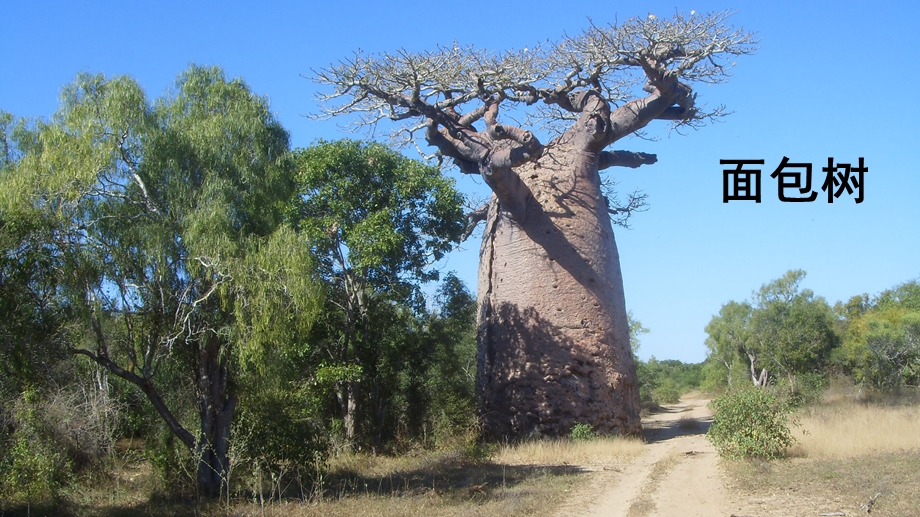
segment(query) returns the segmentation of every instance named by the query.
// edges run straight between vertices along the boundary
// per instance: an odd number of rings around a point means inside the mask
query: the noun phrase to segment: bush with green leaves
[[[584,423],[576,423],[573,427],[569,435],[570,438],[574,441],[589,441],[597,438],[594,428],[590,424]]]
[[[682,393],[675,382],[667,377],[652,391],[653,400],[658,404],[675,404],[679,402]]]
[[[787,448],[796,443],[789,427],[794,421],[792,417],[793,407],[789,402],[779,399],[773,391],[766,389],[748,387],[731,391],[711,402],[714,413],[713,422],[707,433],[707,437],[721,456],[732,459],[751,458],[762,458],[771,459],[781,456]]]
[[[639,382],[640,398],[643,408],[654,408],[663,404],[674,404],[679,402],[681,396],[686,393],[699,388],[703,378],[703,365],[684,363],[678,360],[658,360],[653,356],[647,361],[636,360],[637,375]]]
[[[53,432],[41,413],[43,401],[39,393],[30,390],[23,393],[22,398],[16,402],[12,417],[13,432],[3,438],[6,443],[0,443],[4,451],[0,456],[0,500],[24,502],[30,504],[57,500],[62,487],[69,481],[73,470],[71,462],[54,438]]]

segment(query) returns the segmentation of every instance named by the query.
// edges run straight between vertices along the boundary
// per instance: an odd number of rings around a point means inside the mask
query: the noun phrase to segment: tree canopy
[[[358,125],[375,125],[383,119],[406,123],[393,126],[392,135],[409,141],[424,137],[443,156],[453,158],[463,172],[480,173],[478,164],[487,158],[495,168],[519,165],[539,153],[542,146],[531,132],[497,122],[499,105],[533,106],[526,124],[547,122],[560,133],[560,121],[568,125],[590,104],[591,95],[600,95],[611,107],[613,126],[597,128],[606,146],[640,129],[654,119],[673,121],[677,125],[694,125],[726,114],[723,106],[709,108],[697,103],[690,86],[694,83],[715,84],[727,80],[735,56],[753,53],[757,41],[752,33],[726,25],[730,10],[709,14],[677,12],[670,20],[651,16],[603,26],[593,24],[578,35],[521,49],[496,52],[456,43],[424,52],[401,51],[372,55],[357,52],[353,57],[314,72],[315,80],[333,89],[322,96],[327,117],[355,113]],[[602,167],[617,164],[631,166],[648,163],[649,157],[630,153],[610,153],[603,156]],[[478,131],[473,124],[483,120],[487,128]]]
[[[141,389],[173,432],[199,459],[199,484],[211,494],[226,483],[230,426],[238,399],[233,386],[240,358],[257,355],[260,347],[275,346],[278,333],[306,332],[318,311],[320,299],[309,249],[282,223],[295,191],[288,134],[272,116],[266,99],[255,96],[242,80],[228,80],[220,69],[193,66],[179,76],[173,92],[151,103],[133,78],[83,74],[63,90],[61,106],[52,119],[21,128],[7,147],[0,199],[0,218],[15,224],[41,220],[44,230],[31,233],[31,242],[59,267],[52,268],[58,307],[69,319],[63,327],[71,353],[83,355]],[[191,428],[163,396],[157,373],[178,361],[189,374],[199,421]]]
[[[324,351],[317,375],[332,384],[344,421],[347,440],[355,441],[363,420],[366,435],[377,441],[381,436],[379,417],[388,397],[382,394],[400,383],[393,380],[416,366],[423,367],[426,353],[418,348],[423,340],[412,337],[413,312],[424,313],[420,285],[438,278],[438,270],[433,267],[459,240],[465,226],[462,210],[463,198],[437,167],[407,158],[379,144],[344,140],[335,142],[321,141],[294,154],[297,168],[297,199],[292,206],[292,222],[309,241],[318,263],[319,276],[326,282],[327,308],[316,340]],[[403,366],[399,355],[416,358]],[[413,373],[419,379],[423,370]]]
[[[823,298],[815,296],[811,290],[800,288],[806,272],[799,270],[790,270],[781,277],[764,285],[754,293],[754,303],[731,301],[722,306],[718,315],[713,317],[706,329],[708,336],[706,344],[710,351],[710,358],[724,365],[728,374],[727,380],[730,384],[734,362],[740,358],[749,363],[752,382],[758,386],[766,385],[771,373],[778,373],[793,380],[796,375],[822,370],[829,359],[831,350],[837,343],[834,314]]]

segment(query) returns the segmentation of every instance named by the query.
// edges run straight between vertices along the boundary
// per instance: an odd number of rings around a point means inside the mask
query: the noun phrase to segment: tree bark
[[[762,368],[759,374],[756,372],[755,363],[757,359],[756,355],[751,351],[746,352],[750,362],[750,369],[753,386],[762,388],[767,386],[769,379],[769,373],[766,368]]]
[[[199,350],[198,379],[198,401],[201,430],[197,440],[176,418],[163,400],[150,377],[142,376],[121,367],[109,358],[107,348],[100,339],[96,353],[82,349],[74,349],[73,353],[86,356],[109,371],[139,387],[171,430],[195,456],[198,465],[197,478],[200,491],[211,498],[226,494],[229,469],[229,453],[231,425],[237,402],[236,394],[228,393],[228,370],[226,364],[226,351],[221,352],[220,341],[217,336],[211,336]]]
[[[483,238],[479,278],[478,385],[482,423],[486,434],[497,437],[535,433],[556,436],[568,434],[576,423],[589,423],[600,433],[638,434],[641,430],[637,379],[629,342],[627,317],[618,253],[597,170],[606,135],[596,119],[597,111],[587,110],[571,130],[547,146],[538,158],[507,171],[516,176],[510,204],[507,189],[493,196]]]
[[[221,351],[220,340],[215,334],[206,338],[206,342],[199,350],[199,407],[201,430],[196,449],[198,464],[198,480],[200,491],[211,497],[217,497],[225,494],[228,488],[230,435],[232,419],[237,403],[237,397],[228,391],[228,374],[226,350]]]

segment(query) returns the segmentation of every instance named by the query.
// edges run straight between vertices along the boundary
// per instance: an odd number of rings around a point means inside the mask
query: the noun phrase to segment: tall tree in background
[[[437,279],[438,272],[429,266],[445,255],[459,240],[464,228],[462,197],[454,188],[453,181],[443,176],[438,168],[404,157],[380,144],[343,140],[334,142],[320,142],[296,153],[299,197],[293,217],[300,230],[310,241],[329,291],[325,335],[320,346],[325,349],[321,374],[334,383],[347,441],[355,440],[360,418],[370,419],[370,411],[360,405],[362,387],[371,395],[380,388],[375,369],[382,357],[387,331],[386,322],[400,317],[389,304],[421,309],[420,283]],[[376,310],[375,320],[368,316]]]
[[[43,378],[49,374],[57,361],[66,356],[61,341],[60,329],[63,319],[57,305],[57,271],[61,265],[51,251],[44,244],[51,229],[46,219],[24,217],[0,206],[0,316],[0,399],[20,391],[27,386],[41,385]],[[7,113],[0,112],[0,183],[13,175],[22,153],[18,140],[29,137],[27,126]]]
[[[717,361],[725,366],[730,384],[731,374],[734,362],[739,360],[749,364],[752,383],[758,387],[765,387],[773,374],[787,378],[795,390],[797,376],[815,372],[823,372],[832,350],[839,341],[835,332],[836,319],[831,308],[822,297],[816,296],[811,290],[800,287],[806,273],[802,270],[790,270],[781,277],[765,284],[754,293],[754,303],[730,301],[721,308],[719,315],[713,317],[706,327],[710,361]]]
[[[726,375],[725,380],[728,386],[732,386],[732,377],[736,361],[743,355],[750,363],[751,378],[755,386],[764,386],[770,372],[763,367],[758,373],[756,361],[756,352],[750,345],[752,331],[751,326],[751,320],[753,309],[747,301],[741,303],[730,301],[722,306],[718,315],[713,317],[704,330],[709,335],[704,342],[709,350],[708,360],[717,362],[724,366]]]
[[[802,270],[789,270],[781,277],[763,285],[755,294],[755,310],[752,316],[752,350],[761,357],[762,365],[779,374],[785,376],[794,384],[797,375],[810,372],[823,371],[832,349],[838,343],[835,331],[835,319],[831,308],[823,298],[815,295],[813,291],[801,287],[801,283],[805,278],[806,272]]]
[[[913,280],[884,291],[872,299],[867,295],[855,296],[844,306],[838,308],[846,320],[843,342],[836,359],[859,383],[895,391],[906,385],[917,385],[920,381],[920,282]]]
[[[651,15],[604,27],[596,26],[563,41],[499,54],[456,44],[428,52],[370,55],[360,54],[315,73],[316,80],[333,88],[325,98],[328,116],[358,114],[358,124],[373,125],[385,119],[396,121],[394,136],[425,142],[467,174],[480,175],[494,192],[491,201],[472,214],[471,221],[487,221],[481,251],[479,295],[479,376],[480,410],[487,433],[494,435],[524,434],[533,431],[554,435],[567,434],[576,422],[588,422],[600,432],[639,433],[639,404],[618,255],[610,217],[623,219],[642,201],[633,198],[623,206],[604,196],[598,171],[613,166],[635,167],[656,162],[654,155],[604,149],[658,119],[692,127],[723,114],[722,108],[709,109],[698,104],[692,85],[724,82],[735,56],[753,52],[754,36],[726,25],[727,12],[704,15],[692,13],[663,20]],[[547,121],[559,135],[545,144],[531,131],[503,121],[500,113],[528,108],[532,124]]]
[[[173,433],[188,447],[198,462],[197,480],[204,493],[216,496],[227,484],[231,425],[239,399],[233,386],[239,360],[258,357],[260,349],[307,332],[320,304],[309,250],[281,222],[294,193],[293,170],[287,132],[273,119],[266,100],[253,94],[241,80],[227,80],[220,69],[192,67],[180,76],[173,93],[151,104],[135,80],[82,74],[64,90],[61,106],[50,122],[39,122],[19,139],[20,157],[2,179],[0,212],[7,219],[44,221],[50,230],[37,235],[59,266],[56,270],[61,311],[69,317],[69,338],[73,353],[83,355],[140,388]],[[187,374],[198,419],[185,422],[163,395],[170,388],[157,383],[157,373],[168,364],[180,364]]]

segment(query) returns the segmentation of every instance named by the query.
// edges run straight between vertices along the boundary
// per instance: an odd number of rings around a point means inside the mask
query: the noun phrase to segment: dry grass
[[[822,396],[819,403],[804,408],[798,416],[801,433],[796,434],[799,443],[791,452],[792,456],[815,458],[852,458],[908,450],[920,450],[920,391],[906,387],[899,395],[894,395],[862,390],[845,381],[835,381]]]
[[[555,509],[559,507],[577,483],[574,473],[533,472],[528,473],[527,480],[508,480],[504,487],[499,483],[482,483],[465,487],[419,490],[380,496],[372,494],[347,496],[340,499],[312,503],[284,502],[267,505],[263,507],[254,504],[234,506],[233,515],[241,517],[246,516],[338,517],[391,516],[397,517],[430,516],[458,517],[463,516],[523,515],[546,516],[556,515]],[[487,474],[483,477],[487,480],[491,476]]]
[[[914,449],[920,451],[920,406],[887,407],[871,406],[855,403],[845,403],[818,406],[805,411],[800,417],[800,427],[806,434],[797,436],[799,443],[792,451],[792,455],[813,458],[849,458]]]
[[[644,442],[640,439],[612,437],[603,437],[595,440],[585,441],[575,441],[564,439],[529,441],[501,447],[493,460],[499,463],[510,465],[577,465],[583,467],[609,466],[626,463],[643,452]]]
[[[799,442],[786,459],[771,461],[749,461],[725,462],[732,477],[737,498],[745,503],[742,513],[746,515],[802,515],[843,512],[847,515],[866,514],[865,504],[879,493],[871,506],[872,515],[915,517],[920,514],[920,469],[920,406],[913,395],[896,399],[872,395],[870,403],[853,389],[831,389],[818,404],[804,409],[799,415],[800,426],[807,434],[795,433]]]
[[[619,467],[641,452],[642,441],[608,438],[583,442],[564,440],[531,441],[498,447],[468,445],[451,451],[416,451],[398,456],[343,454],[331,459],[320,489],[312,493],[311,501],[302,501],[294,494],[288,499],[261,502],[251,495],[239,495],[229,502],[207,502],[200,506],[193,500],[158,500],[149,467],[125,464],[109,481],[85,488],[71,497],[67,509],[69,514],[99,517],[212,515],[317,517],[406,516],[473,516],[516,515],[555,516],[572,494],[587,481],[587,470],[594,466]],[[479,460],[468,459],[471,452],[490,456]]]
[[[387,515],[398,516],[430,516],[555,515],[571,493],[584,483],[585,468],[621,466],[642,452],[643,442],[635,439],[602,438],[578,443],[566,439],[529,441],[499,447],[489,461],[469,462],[460,452],[421,453],[397,457],[346,455],[334,459],[325,484],[322,500],[309,504],[278,503],[265,507],[246,505],[235,508],[235,515],[272,515],[350,517]]]
[[[766,462],[735,461],[725,463],[731,478],[736,500],[743,505],[736,514],[763,517],[799,515],[818,515],[842,512],[846,515],[867,515],[864,505],[877,494],[880,494],[871,507],[871,515],[883,517],[917,517],[920,513],[920,474],[917,467],[920,463],[920,451],[898,453],[887,453],[851,458],[827,459],[804,459],[796,458]]]

